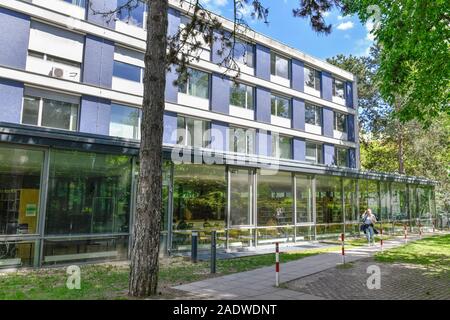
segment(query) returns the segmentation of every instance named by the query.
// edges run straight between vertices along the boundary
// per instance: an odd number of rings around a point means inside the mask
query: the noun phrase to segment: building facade
[[[218,231],[218,245],[231,251],[280,242],[299,242],[334,237],[343,232],[351,235],[359,233],[359,217],[368,207],[372,208],[387,232],[403,232],[404,225],[414,232],[420,226],[431,228],[435,214],[433,182],[419,178],[359,171],[357,80],[352,74],[252,31],[247,31],[239,40],[234,52],[241,72],[237,81],[225,76],[218,51],[220,39],[198,51],[201,60],[192,62],[187,81],[177,86],[173,84],[178,76],[174,69],[168,72],[164,121],[164,175],[163,184],[164,212],[161,241],[163,253],[189,250],[192,230],[199,232],[200,248],[208,248],[212,229]],[[139,5],[131,12],[119,12],[113,19],[94,13],[93,9],[107,11],[123,4],[124,0],[0,0],[0,137],[0,267],[39,266],[86,261],[124,259],[128,258],[136,193],[144,63],[146,9]],[[189,19],[189,12],[176,1],[170,1],[168,33],[174,35]],[[224,28],[232,29],[232,23],[220,17]]]

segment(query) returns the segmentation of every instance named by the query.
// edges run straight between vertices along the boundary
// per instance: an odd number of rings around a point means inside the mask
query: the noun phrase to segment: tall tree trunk
[[[168,20],[167,16],[168,10],[168,0],[152,0],[147,2],[148,15],[147,24],[147,45],[145,56],[144,94],[143,98],[141,132],[139,177],[136,210],[134,222],[131,258],[131,265],[129,285],[129,295],[140,297],[155,294],[157,289],[159,265],[158,263],[160,236],[160,230],[162,206],[162,153],[163,119],[165,97],[167,36]]]

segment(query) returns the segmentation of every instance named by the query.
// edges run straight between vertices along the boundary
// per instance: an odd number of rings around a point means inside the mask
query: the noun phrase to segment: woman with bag
[[[369,246],[374,244],[374,225],[377,221],[375,216],[370,208],[369,208],[363,213],[362,218],[363,228],[367,238]]]

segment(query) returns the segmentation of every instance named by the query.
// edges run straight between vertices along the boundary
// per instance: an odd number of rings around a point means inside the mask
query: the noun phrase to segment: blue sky
[[[251,7],[245,9],[243,13],[249,26],[253,29],[268,36],[300,50],[305,53],[321,59],[325,59],[341,53],[347,55],[351,54],[359,56],[368,54],[368,49],[373,42],[366,26],[361,24],[359,20],[356,16],[346,17],[342,17],[337,10],[332,11],[326,18],[326,22],[333,24],[333,32],[329,35],[320,35],[314,32],[310,27],[308,19],[298,18],[294,18],[292,14],[292,9],[299,5],[299,0],[261,0],[264,6],[269,8],[269,26],[260,21],[254,20],[250,17]],[[232,6],[233,0],[202,0],[205,5],[209,10],[231,19],[233,16]]]

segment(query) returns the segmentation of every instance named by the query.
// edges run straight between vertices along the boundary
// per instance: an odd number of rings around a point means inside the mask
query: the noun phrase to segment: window
[[[31,150],[23,149],[5,145],[0,147],[0,235],[34,234],[38,232],[37,223],[40,212],[38,211],[42,169],[44,160],[44,155],[43,151]],[[2,258],[8,252],[1,252],[2,248],[0,245],[0,267],[2,264]]]
[[[139,0],[131,0],[133,1],[127,0],[118,0],[117,8],[123,8],[117,12],[117,18],[122,21],[128,24],[142,28],[144,26],[145,10],[146,5]],[[128,5],[127,4],[128,2],[131,2]]]
[[[209,74],[205,72],[199,70],[193,69],[188,69],[185,79],[181,79],[179,83],[179,92],[189,95],[207,99],[209,99]]]
[[[347,115],[341,113],[335,112],[334,113],[334,130],[336,130],[342,132],[347,132]]]
[[[254,90],[253,87],[243,84],[238,83],[234,83],[230,88],[230,105],[252,110],[254,109],[253,94]]]
[[[243,153],[248,154],[255,154],[255,130],[253,129],[238,128],[234,127],[230,127],[230,138],[229,142],[230,144],[229,148],[231,152]]]
[[[272,75],[282,77],[288,79],[290,78],[289,65],[289,61],[288,59],[274,53],[272,53],[271,56],[271,73]]]
[[[28,56],[41,59],[44,60],[54,62],[56,63],[74,67],[79,68],[80,68],[81,63],[62,58],[47,54],[31,50],[28,51]]]
[[[132,160],[130,156],[102,154],[60,150],[53,150],[50,157],[48,185],[48,194],[45,230],[46,234],[65,234],[120,233],[129,231],[128,224],[130,212],[132,164]]]
[[[261,170],[258,170],[257,183],[257,222],[258,226],[268,226],[291,225],[293,222],[293,202],[294,198],[293,193],[293,181],[291,173],[280,171],[275,174],[261,174]],[[267,236],[262,235],[265,239]]]
[[[273,135],[272,140],[272,156],[276,158],[287,159],[292,159],[292,138],[290,137]]]
[[[335,150],[335,164],[338,166],[343,167],[347,167],[348,165],[348,150],[344,148],[340,148],[336,147]]]
[[[113,70],[113,76],[116,77],[136,82],[141,82],[141,68],[137,66],[117,61],[114,61]]]
[[[111,109],[110,130],[109,132],[111,136],[114,136],[137,140],[140,139],[140,110],[137,108],[129,107],[121,105],[116,104],[112,104]]]
[[[50,99],[30,96],[25,96],[23,99],[22,122],[24,124],[46,127],[75,131],[77,130],[78,104]]]
[[[202,148],[200,147],[206,148],[210,146],[210,122],[198,119],[191,118],[179,116],[177,119],[177,123],[178,137],[177,144],[186,146],[197,147]]]
[[[254,67],[254,48],[253,44],[248,43],[244,41],[236,39],[235,41],[234,48],[234,57],[235,61],[242,64],[252,68]]]
[[[332,86],[333,92],[333,96],[335,96],[344,99],[345,97],[345,89],[344,82],[340,80],[336,79],[333,79],[333,88]]]
[[[286,118],[290,119],[290,100],[286,98],[278,96],[272,95],[271,98],[271,114],[275,116]]]
[[[306,154],[305,159],[307,162],[314,163],[322,163],[322,145],[314,143],[311,143],[307,142],[306,145]]]
[[[322,112],[321,107],[313,105],[306,103],[305,106],[305,123],[313,125],[321,126],[321,114]]]
[[[304,77],[305,85],[314,89],[320,91],[321,80],[320,79],[320,72],[310,67],[305,66],[304,71]]]

